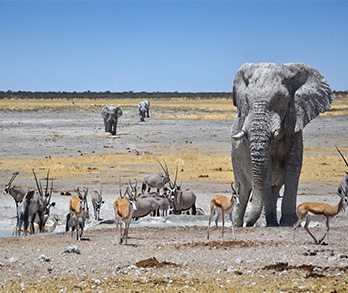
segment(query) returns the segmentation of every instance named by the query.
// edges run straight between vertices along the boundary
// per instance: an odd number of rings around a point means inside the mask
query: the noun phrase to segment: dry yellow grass
[[[194,112],[185,114],[159,114],[152,117],[156,119],[196,119],[219,120],[234,119],[236,110],[231,99],[226,99],[222,98],[216,99],[197,99],[174,98],[170,99],[151,99],[151,109],[166,111],[164,110]],[[0,110],[13,111],[37,111],[45,109],[56,110],[79,110],[100,111],[101,107],[105,105],[117,105],[127,109],[135,108],[141,100],[135,99],[59,99],[52,99],[48,100],[42,99],[13,99],[0,99]],[[330,110],[320,115],[326,116],[337,116],[348,115],[348,99],[337,99],[332,104]]]
[[[174,177],[177,163],[179,172],[178,177],[178,182],[210,182],[228,184],[233,181],[233,174],[232,170],[231,157],[223,153],[214,153],[206,154],[198,149],[182,148],[180,152],[176,152],[157,157],[150,154],[138,155],[134,153],[109,153],[97,155],[53,158],[45,159],[27,159],[6,157],[0,161],[0,169],[5,170],[21,170],[23,176],[32,177],[31,170],[33,169],[45,171],[49,167],[56,178],[82,177],[91,178],[95,177],[99,173],[103,173],[103,178],[108,179],[115,178],[115,174],[119,173],[130,173],[140,181],[146,173],[160,171],[156,158],[163,161],[170,162],[169,166],[170,172]],[[330,150],[322,149],[311,150],[307,148],[304,153],[304,160],[300,179],[301,183],[312,183],[333,184],[337,183],[344,174],[346,167],[341,158],[337,155],[329,155]],[[343,152],[348,152],[348,149],[342,149]]]
[[[12,99],[0,99],[0,110],[19,111],[35,111],[44,109],[59,110],[74,110],[78,109],[99,111],[103,105],[115,105],[127,108],[136,108],[138,103],[142,100],[134,99],[68,99],[18,99],[10,98]],[[214,112],[224,112],[235,111],[235,107],[234,107],[231,99],[195,99],[173,98],[171,99],[155,99],[151,100],[151,108],[156,109],[182,111],[191,111]]]
[[[32,177],[31,171],[33,168],[37,170],[45,170],[50,169],[56,178],[83,177],[95,177],[95,173],[105,173],[104,178],[114,178],[117,172],[125,173],[129,172],[140,180],[142,179],[145,173],[160,171],[156,158],[163,161],[172,162],[169,165],[170,173],[174,176],[177,164],[178,166],[178,180],[181,182],[207,182],[211,181],[215,182],[228,183],[233,179],[232,175],[231,158],[222,153],[215,153],[214,155],[202,154],[198,151],[184,149],[178,153],[171,153],[160,157],[149,154],[139,155],[132,153],[109,153],[98,155],[66,157],[43,159],[27,159],[7,157],[0,161],[0,169],[5,170],[21,170],[22,176]]]

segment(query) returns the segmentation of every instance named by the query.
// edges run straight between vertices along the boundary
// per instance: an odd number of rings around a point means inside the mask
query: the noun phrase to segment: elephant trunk
[[[247,133],[249,139],[252,171],[252,209],[246,224],[248,226],[253,226],[260,216],[264,206],[268,206],[268,202],[271,197],[271,176],[272,172],[271,167],[272,166],[270,154],[270,145],[273,130],[271,125],[264,120],[266,119],[261,119],[261,115],[259,119],[253,119],[251,124],[249,125]],[[264,111],[262,115],[265,115]],[[267,223],[268,225],[268,218]]]

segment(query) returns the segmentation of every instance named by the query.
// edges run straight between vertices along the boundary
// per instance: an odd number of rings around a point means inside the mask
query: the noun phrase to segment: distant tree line
[[[199,99],[232,98],[232,92],[199,92],[195,93],[189,92],[134,92],[130,91],[126,92],[112,92],[108,91],[104,92],[93,92],[89,91],[81,92],[66,92],[62,91],[56,92],[42,92],[20,91],[0,91],[0,99],[8,98],[31,99],[99,99],[159,99],[178,98]]]
[[[345,91],[335,91],[334,89],[333,94],[336,96],[343,96],[347,97],[348,95],[348,91],[347,90]]]

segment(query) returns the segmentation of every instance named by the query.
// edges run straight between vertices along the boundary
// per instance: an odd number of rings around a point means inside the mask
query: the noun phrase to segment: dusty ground
[[[224,240],[219,239],[219,232],[214,230],[210,240],[206,239],[209,201],[214,194],[230,195],[229,185],[233,177],[231,165],[229,140],[232,121],[219,119],[207,120],[183,119],[188,118],[187,114],[204,116],[205,112],[195,106],[190,110],[155,108],[152,112],[152,117],[144,123],[139,123],[135,110],[128,106],[121,117],[117,137],[104,134],[101,116],[96,110],[49,109],[44,111],[1,111],[0,128],[1,149],[0,158],[0,186],[4,187],[14,171],[21,171],[14,184],[35,188],[30,169],[34,168],[40,178],[44,178],[48,167],[55,179],[53,199],[57,205],[50,211],[61,219],[55,233],[20,237],[2,237],[0,243],[0,291],[17,291],[21,290],[44,291],[170,291],[190,292],[195,291],[289,291],[338,292],[347,290],[348,251],[346,247],[347,223],[348,214],[342,213],[331,221],[330,245],[315,246],[303,228],[296,231],[296,244],[292,240],[292,228],[264,228],[262,218],[256,228],[235,228],[235,239],[232,238],[230,224],[228,222]],[[197,194],[197,203],[207,214],[203,216],[170,216],[166,218],[145,218],[131,224],[128,245],[117,245],[114,224],[107,224],[113,220],[112,202],[118,197],[118,177],[121,173],[123,183],[128,182],[128,177],[140,180],[146,173],[160,171],[155,158],[167,161],[173,175],[177,163],[180,171],[178,178],[183,187],[192,189]],[[346,169],[334,146],[338,145],[348,158],[347,130],[348,117],[331,115],[317,118],[306,127],[304,133],[305,155],[299,190],[298,203],[305,201],[319,201],[334,204],[339,200],[335,195],[337,184]],[[72,193],[77,186],[88,186],[90,191],[102,188],[105,201],[101,211],[102,225],[93,219],[89,221],[81,242],[71,239],[68,233],[63,232],[65,227],[64,217],[68,210],[69,196],[60,195],[68,191]],[[9,236],[15,221],[15,204],[10,196],[0,195],[0,234]],[[315,235],[322,235],[325,231],[323,223],[312,228]],[[76,246],[80,253],[65,252],[70,245]]]

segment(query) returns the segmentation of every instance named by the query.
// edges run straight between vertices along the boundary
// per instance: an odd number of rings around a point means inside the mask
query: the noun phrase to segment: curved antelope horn
[[[156,158],[157,161],[166,175],[169,177],[168,168],[166,164],[165,162],[165,164],[167,168],[166,170],[164,167],[158,159]]]
[[[41,183],[39,184],[36,174],[33,168],[32,171],[33,172],[37,187],[40,195],[43,196],[42,192]]]
[[[233,193],[237,193],[233,186],[234,182],[233,183],[232,181],[231,186]]]
[[[176,185],[177,178],[178,172],[178,162],[176,168],[176,173],[174,183],[174,188]]]
[[[123,196],[123,199],[127,194],[128,196],[129,185],[127,185],[125,192]]]
[[[134,193],[134,195],[133,199],[135,199],[137,196],[137,179],[135,179]]]
[[[348,168],[348,164],[346,160],[340,150],[339,150],[337,146],[335,146],[337,150],[341,156],[345,163]]]
[[[130,186],[130,187],[133,192],[133,187],[130,179],[129,177],[128,186]]]
[[[49,176],[49,169],[48,169],[46,181],[46,182],[45,196],[48,196],[48,190]]]
[[[120,197],[123,198],[121,190],[121,177],[119,174],[119,189]]]
[[[16,177],[19,173],[20,172],[17,172],[13,173],[13,174],[8,184],[8,186],[10,186]]]
[[[82,197],[82,193],[81,195],[80,190],[78,186],[76,191],[77,193],[79,198],[81,199]]]
[[[52,178],[51,185],[51,186],[49,194],[49,203],[53,192],[53,180]]]
[[[168,177],[169,177],[169,172],[168,167],[165,160],[164,159],[165,169],[166,169],[165,172]]]
[[[89,209],[88,204],[87,196],[88,194],[88,187],[87,187],[85,192],[84,195],[85,202],[87,210]]]

